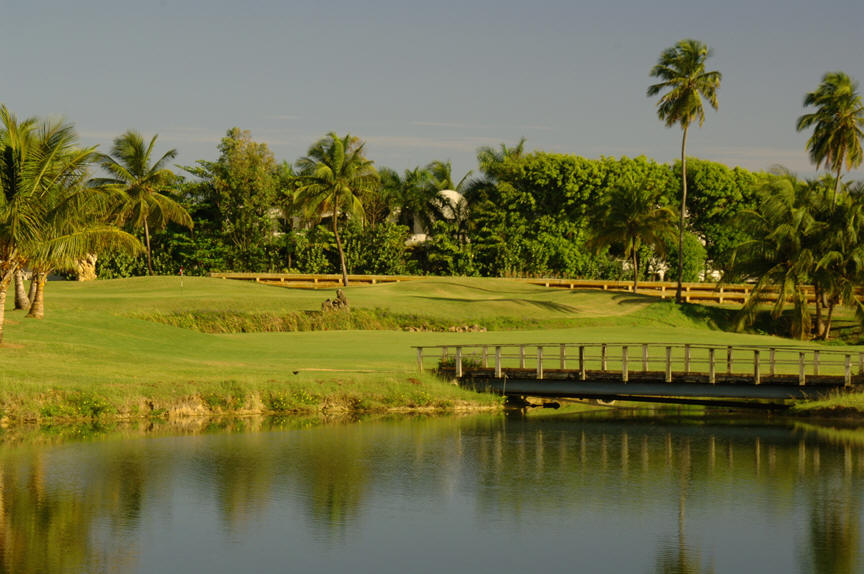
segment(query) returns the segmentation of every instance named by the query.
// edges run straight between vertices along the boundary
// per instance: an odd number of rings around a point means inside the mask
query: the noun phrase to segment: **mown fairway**
[[[308,403],[319,403],[335,393],[347,393],[359,401],[365,395],[400,395],[391,403],[420,404],[427,395],[462,401],[468,394],[427,377],[409,382],[416,374],[412,345],[468,343],[630,341],[634,342],[791,343],[772,337],[729,333],[712,328],[696,305],[684,312],[670,303],[644,296],[548,289],[508,280],[440,278],[404,283],[346,289],[353,309],[381,309],[400,314],[437,318],[456,325],[485,324],[507,317],[527,328],[473,333],[386,331],[333,331],[212,335],[138,318],[153,313],[192,313],[205,311],[274,312],[314,311],[334,292],[288,289],[218,279],[186,278],[160,277],[82,283],[53,282],[48,285],[45,320],[24,319],[24,312],[7,309],[9,321],[5,344],[0,349],[2,393],[7,411],[16,409],[9,405],[49,401],[51,391],[97,393],[120,411],[147,398],[174,401],[204,393],[242,394],[251,392],[276,393],[300,389],[313,394]]]

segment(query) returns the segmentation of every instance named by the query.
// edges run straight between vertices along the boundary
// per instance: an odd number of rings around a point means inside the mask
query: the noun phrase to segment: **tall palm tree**
[[[342,243],[338,231],[338,220],[340,215],[354,214],[363,215],[362,195],[375,189],[379,184],[379,176],[371,161],[365,157],[365,142],[348,134],[341,138],[334,131],[330,133],[310,147],[306,156],[297,161],[297,171],[298,191],[303,199],[320,214],[329,213],[332,218],[332,226],[339,254],[344,286],[348,286],[347,271]]]
[[[406,169],[401,177],[396,171],[389,168],[382,168],[379,172],[381,184],[381,195],[388,197],[397,215],[397,223],[409,227],[411,233],[420,232],[417,228],[429,229],[437,214],[437,205],[435,201],[438,191],[435,187],[431,172],[427,168],[415,167],[413,170]]]
[[[112,177],[92,179],[92,185],[114,192],[117,220],[144,229],[148,274],[153,275],[150,236],[151,229],[164,228],[169,221],[192,229],[194,223],[187,211],[169,195],[175,192],[172,186],[176,176],[165,166],[178,155],[176,149],[172,149],[163,154],[155,163],[150,163],[158,134],[146,144],[140,133],[134,130],[129,130],[114,140],[110,155],[100,155],[100,164]]]
[[[682,299],[683,265],[683,242],[685,222],[687,189],[686,154],[686,145],[689,126],[694,120],[698,120],[700,128],[704,122],[704,110],[701,98],[705,98],[715,110],[718,106],[716,93],[722,77],[719,71],[705,71],[705,62],[713,53],[704,43],[691,39],[683,39],[674,46],[663,51],[650,75],[662,80],[648,87],[647,93],[649,97],[665,92],[657,102],[658,117],[669,127],[678,124],[682,129],[681,163],[682,167],[682,193],[679,217],[678,273],[676,295],[676,300],[679,304]]]
[[[0,342],[2,342],[6,295],[10,282],[24,260],[30,258],[38,248],[46,243],[47,219],[49,203],[46,199],[51,190],[71,179],[78,178],[94,154],[94,148],[78,148],[76,133],[70,123],[58,122],[39,122],[34,118],[19,121],[5,106],[0,105]]]
[[[798,132],[813,126],[813,133],[806,144],[811,158],[818,168],[823,164],[836,174],[834,185],[834,195],[835,201],[839,187],[842,168],[851,169],[860,165],[864,156],[862,152],[862,138],[864,138],[864,105],[857,91],[858,85],[846,74],[838,71],[825,74],[819,87],[805,96],[804,107],[815,106],[817,111],[800,116],[797,122]]]
[[[593,236],[589,243],[595,249],[616,244],[623,244],[625,258],[630,258],[633,271],[633,292],[637,291],[639,270],[638,261],[638,253],[641,245],[648,245],[661,254],[665,251],[666,240],[674,236],[675,214],[670,208],[660,205],[658,192],[640,184],[630,182],[611,191],[593,221]]]

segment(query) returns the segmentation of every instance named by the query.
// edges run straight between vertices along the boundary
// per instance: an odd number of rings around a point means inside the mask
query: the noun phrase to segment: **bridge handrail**
[[[482,358],[482,368],[488,368],[489,359],[493,359],[496,379],[502,376],[505,361],[511,362],[518,358],[519,370],[532,369],[528,365],[529,359],[536,367],[537,378],[542,380],[544,369],[556,361],[560,370],[567,371],[567,361],[578,361],[578,372],[584,381],[589,362],[599,365],[602,372],[620,372],[625,383],[630,372],[650,372],[649,365],[662,362],[666,375],[667,382],[671,381],[673,370],[678,373],[707,375],[709,382],[714,383],[718,374],[752,376],[752,381],[758,385],[766,374],[771,377],[797,375],[800,385],[805,385],[809,370],[810,376],[835,377],[842,376],[846,386],[851,386],[853,357],[857,358],[857,375],[864,375],[864,351],[857,349],[831,349],[790,345],[720,345],[700,343],[622,342],[587,342],[565,343],[540,342],[536,343],[476,343],[437,345],[416,345],[418,369],[423,372],[424,358],[439,356],[439,363],[451,360],[450,349],[454,351],[452,358],[457,377],[462,377],[465,359],[472,359],[477,365]],[[694,370],[693,366],[707,366],[709,372]],[[778,367],[793,367],[786,373],[778,373]],[[546,349],[557,349],[557,353],[544,354]],[[570,349],[578,349],[578,355],[568,354]],[[441,350],[439,354],[423,354],[432,350]],[[749,367],[744,372],[739,368],[744,363]],[[657,350],[663,350],[665,354],[658,356]]]

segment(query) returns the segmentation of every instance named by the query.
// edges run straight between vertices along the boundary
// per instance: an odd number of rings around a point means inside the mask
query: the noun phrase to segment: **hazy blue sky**
[[[643,155],[667,162],[679,155],[680,129],[666,129],[656,116],[654,99],[645,97],[650,71],[661,51],[685,36],[702,40],[715,50],[708,66],[723,73],[718,112],[708,112],[704,127],[693,131],[687,147],[690,155],[760,170],[779,162],[804,175],[813,171],[805,151],[806,135],[794,131],[805,93],[816,88],[824,72],[839,69],[864,82],[864,0],[595,1],[513,0],[338,0],[334,1],[114,0],[0,0],[2,52],[0,100],[20,116],[61,114],[75,123],[85,140],[105,147],[128,127],[159,134],[163,149],[177,147],[181,164],[216,157],[218,141],[232,125],[251,130],[255,139],[268,142],[279,160],[293,161],[328,131],[349,132],[367,140],[369,157],[378,164],[402,170],[437,159],[451,159],[457,176],[474,167],[476,147],[526,139],[529,148],[591,156]]]

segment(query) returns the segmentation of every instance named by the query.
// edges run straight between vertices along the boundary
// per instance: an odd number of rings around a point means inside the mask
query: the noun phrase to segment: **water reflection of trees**
[[[522,514],[625,508],[636,513],[662,500],[678,507],[678,528],[659,533],[654,567],[657,572],[709,572],[698,538],[688,530],[687,509],[716,497],[732,498],[737,488],[764,493],[763,501],[800,497],[810,516],[800,560],[803,569],[818,572],[854,572],[860,566],[861,475],[864,470],[864,441],[826,440],[811,433],[773,426],[664,423],[658,420],[522,419],[483,417],[389,421],[325,426],[303,430],[225,434],[160,442],[144,439],[120,440],[102,444],[0,451],[0,571],[28,572],[122,570],[133,566],[136,534],[150,504],[174,490],[180,477],[190,478],[205,500],[212,500],[229,531],[242,528],[275,509],[300,509],[303,514],[284,518],[302,522],[328,540],[343,540],[362,526],[369,506],[377,495],[424,496],[443,501],[459,490],[469,492],[482,519],[504,516],[517,521]],[[791,512],[786,508],[768,508],[775,513]]]

